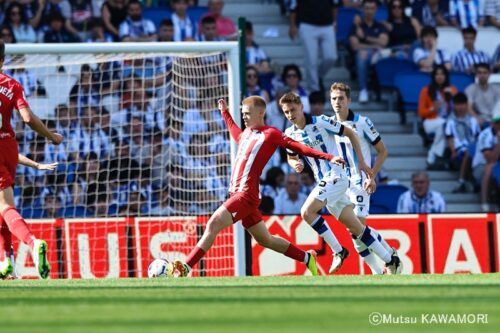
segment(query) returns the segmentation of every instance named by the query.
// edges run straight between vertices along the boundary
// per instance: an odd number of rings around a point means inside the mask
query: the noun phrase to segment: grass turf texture
[[[121,332],[198,332],[202,333],[217,332],[343,332],[500,332],[500,274],[485,274],[478,275],[353,276],[299,277],[258,277],[236,278],[140,279],[60,280],[36,281],[32,280],[0,281],[0,331],[8,333],[34,332]],[[488,313],[488,324],[420,324],[420,316],[427,313],[461,314],[466,313]],[[368,322],[368,315],[375,311],[396,316],[418,316],[418,324],[382,324],[375,327]]]

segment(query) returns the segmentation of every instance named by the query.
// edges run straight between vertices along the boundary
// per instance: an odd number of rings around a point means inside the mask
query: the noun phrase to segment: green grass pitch
[[[11,333],[62,332],[109,333],[192,332],[208,333],[213,332],[302,332],[455,332],[500,332],[500,274],[485,274],[478,275],[353,276],[208,278],[166,279],[60,280],[38,281],[23,280],[13,281],[0,281],[0,332]],[[422,314],[448,314],[481,313],[488,314],[488,324],[437,324],[427,323],[370,325],[368,315],[374,311],[395,316],[415,316],[420,322]]]

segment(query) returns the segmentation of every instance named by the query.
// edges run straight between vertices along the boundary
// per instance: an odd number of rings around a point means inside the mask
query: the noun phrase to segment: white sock
[[[394,251],[392,247],[390,247],[383,237],[380,235],[378,231],[373,228],[370,228],[373,236],[375,238],[380,242],[387,252],[391,253],[391,255]]]
[[[366,263],[370,268],[372,272],[372,274],[383,274],[383,270],[382,269],[379,265],[375,256],[367,247],[362,241],[356,238],[353,238],[353,242],[356,250],[359,254],[360,256]]]
[[[357,238],[359,239],[372,251],[380,258],[386,263],[387,263],[391,262],[392,258],[392,249],[390,253],[388,252],[377,239],[373,237],[371,233],[371,229],[367,226],[365,226],[365,228],[361,235]]]
[[[311,225],[312,228],[322,237],[332,250],[334,253],[338,253],[342,251],[342,247],[333,233],[329,226],[320,215]]]

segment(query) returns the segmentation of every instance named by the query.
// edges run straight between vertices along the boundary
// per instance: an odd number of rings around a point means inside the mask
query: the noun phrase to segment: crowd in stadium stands
[[[488,25],[500,28],[500,1],[496,0],[341,0],[277,0],[289,18],[289,37],[300,39],[305,50],[307,83],[303,82],[301,68],[293,63],[278,67],[255,41],[252,22],[246,23],[246,95],[259,95],[268,102],[267,123],[282,130],[289,126],[279,107],[278,99],[289,90],[300,96],[306,113],[318,115],[323,113],[330,82],[323,82],[323,75],[342,55],[353,78],[357,78],[360,90],[359,103],[369,102],[377,89],[374,67],[380,59],[395,58],[413,62],[416,70],[430,74],[430,83],[421,90],[418,103],[421,131],[428,153],[428,170],[452,168],[460,172],[455,192],[480,191],[483,209],[487,211],[492,191],[490,179],[500,148],[500,87],[487,82],[490,74],[500,72],[500,44],[493,55],[475,48],[477,28]],[[213,105],[197,105],[178,119],[169,119],[153,105],[152,97],[167,79],[168,64],[142,59],[126,63],[102,62],[95,68],[83,64],[78,80],[71,90],[68,103],[56,106],[55,119],[48,124],[69,139],[62,146],[48,146],[34,137],[20,150],[37,161],[60,161],[59,172],[52,174],[20,167],[16,199],[21,207],[41,207],[32,215],[49,217],[82,215],[97,216],[120,214],[164,215],[209,213],[224,196],[227,188],[229,137],[202,134],[214,128],[226,128]],[[6,43],[137,42],[163,41],[167,42],[235,40],[237,33],[235,22],[223,15],[224,1],[208,0],[208,8],[198,7],[198,0],[25,0],[0,2],[0,36]],[[284,152],[277,150],[262,175],[262,213],[296,214],[315,183],[309,169],[298,176],[287,166]],[[429,176],[423,172],[412,176],[412,190],[401,196],[397,209],[402,212],[435,212],[446,210],[441,194],[429,190]],[[462,31],[464,48],[455,54],[437,47],[438,27],[454,27]],[[8,72],[25,86],[27,96],[44,95],[45,88],[33,74],[22,68]],[[454,71],[476,76],[476,80],[464,89],[451,84],[450,76]],[[335,15],[341,7],[354,9],[356,13],[346,27],[339,27]],[[120,107],[117,111],[104,107],[104,100],[117,92]],[[345,41],[336,41],[335,27],[348,31]],[[160,20],[154,10],[146,10],[157,7],[168,10]],[[197,158],[191,152],[200,147],[207,150]],[[177,156],[171,167],[165,168],[166,162]],[[196,16],[190,14],[193,8],[201,9]],[[187,170],[203,170],[195,174],[187,174]],[[431,201],[440,207],[428,207],[427,201]],[[196,124],[190,118],[207,120]],[[387,183],[387,176],[383,176],[379,183]]]

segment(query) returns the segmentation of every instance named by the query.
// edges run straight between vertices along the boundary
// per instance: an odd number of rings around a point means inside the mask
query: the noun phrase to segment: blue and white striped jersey
[[[324,115],[320,116],[312,116],[305,113],[306,125],[304,129],[299,129],[294,125],[293,125],[285,130],[285,135],[312,148],[323,152],[332,154],[337,156],[341,156],[338,149],[336,139],[344,134],[344,126],[332,118]],[[316,159],[311,157],[305,157],[307,162],[311,167],[314,173],[316,181],[320,181],[332,172],[339,172],[335,169],[335,165],[330,163],[329,161]],[[287,153],[292,156],[297,154],[287,149]]]
[[[342,122],[343,125],[352,129],[358,136],[359,141],[364,160],[367,165],[371,167],[371,146],[376,145],[381,139],[379,132],[375,129],[374,125],[369,118],[353,112],[349,110],[348,116],[346,121]],[[348,137],[341,137],[338,141],[338,148],[342,156],[346,162],[347,174],[350,178],[356,177],[359,178],[358,157],[356,153],[353,149],[352,145]]]

